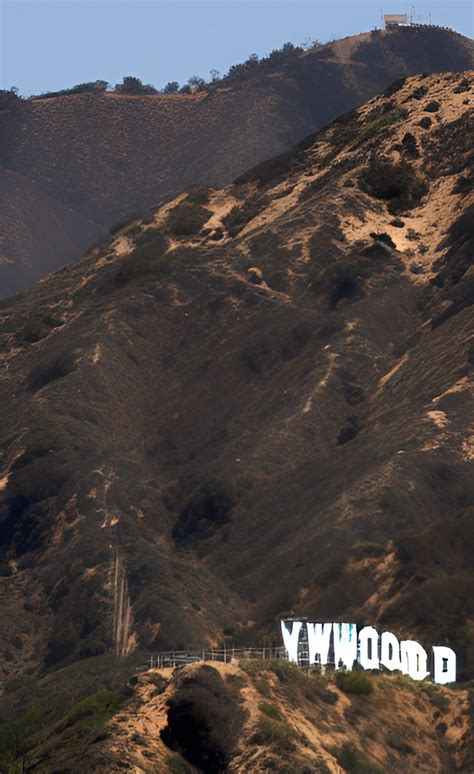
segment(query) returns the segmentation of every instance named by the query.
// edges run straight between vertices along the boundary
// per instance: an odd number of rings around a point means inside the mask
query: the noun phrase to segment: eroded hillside
[[[100,230],[139,213],[192,184],[224,185],[253,165],[288,148],[335,117],[363,103],[399,76],[443,70],[459,71],[472,68],[472,42],[443,28],[409,28],[383,32],[379,31],[345,39],[283,60],[270,68],[193,95],[160,95],[140,97],[115,94],[82,94],[21,102],[10,99],[0,114],[0,165],[19,175],[15,209],[2,208],[0,224],[2,232],[17,235],[19,242],[6,241],[0,252],[9,264],[0,263],[0,293],[2,297],[24,289],[48,272],[77,258],[76,244],[89,245],[97,240],[90,221]],[[50,225],[52,214],[58,221],[58,231],[71,232],[69,208],[75,211],[83,225],[79,241],[75,232],[59,252],[54,227]],[[25,233],[31,233],[31,217],[44,222],[41,238],[32,240],[25,253]],[[32,204],[31,193],[37,191],[37,198]]]
[[[469,426],[468,368],[473,356],[468,337],[472,296],[472,178],[471,75],[445,74],[407,79],[324,129],[293,150],[254,169],[225,189],[193,189],[126,227],[79,262],[43,280],[36,289],[1,305],[1,540],[4,574],[0,581],[1,608],[16,627],[0,631],[4,675],[53,667],[112,649],[122,654],[141,648],[192,647],[221,642],[224,635],[246,644],[275,638],[275,617],[292,610],[311,617],[369,622],[422,642],[452,645],[459,653],[460,679],[474,670],[471,586],[474,531],[470,517],[472,448]]]
[[[111,658],[84,661],[29,686],[29,698],[12,721],[11,701],[7,723],[0,713],[0,763],[46,774],[58,771],[112,774],[123,771],[166,774],[274,772],[278,774],[386,774],[450,774],[471,771],[473,762],[472,729],[472,687],[457,691],[403,678],[361,673],[309,674],[286,662],[274,661],[197,664],[175,669],[138,671],[126,681],[127,665],[114,665]],[[17,746],[8,743],[14,737]]]

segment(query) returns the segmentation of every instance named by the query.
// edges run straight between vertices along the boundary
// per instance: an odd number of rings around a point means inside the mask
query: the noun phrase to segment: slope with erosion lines
[[[17,622],[16,631],[1,631],[5,673],[50,667],[116,647],[114,640],[114,571],[118,556],[127,586],[128,643],[155,650],[219,643],[224,635],[246,643],[275,638],[275,618],[283,613],[368,622],[430,644],[452,644],[459,652],[461,676],[472,675],[472,522],[469,518],[471,449],[468,424],[469,308],[472,296],[471,87],[459,89],[459,74],[410,78],[304,141],[292,151],[254,168],[224,190],[195,188],[154,211],[152,218],[134,221],[79,262],[48,277],[35,289],[1,306],[1,528],[4,575],[1,586],[3,612]]]

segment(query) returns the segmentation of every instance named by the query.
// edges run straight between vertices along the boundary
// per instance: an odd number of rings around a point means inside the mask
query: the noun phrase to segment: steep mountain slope
[[[162,95],[139,97],[114,94],[85,94],[13,103],[0,114],[1,157],[3,166],[34,182],[42,191],[102,227],[108,228],[193,184],[222,185],[260,161],[282,151],[342,113],[366,101],[398,77],[423,72],[464,70],[472,67],[472,42],[453,32],[434,28],[402,28],[387,32],[375,32],[353,37],[296,56],[290,53],[270,67],[257,68],[209,90],[191,95]],[[3,296],[31,285],[39,275],[57,268],[57,252],[52,248],[50,262],[43,260],[43,251],[33,243],[29,255],[21,260],[14,244],[5,257],[14,264],[8,267],[8,287],[0,264],[0,292]],[[22,199],[22,186],[18,187],[19,212],[29,213],[31,205],[28,197]],[[7,210],[0,213],[0,230],[11,229],[12,214]],[[78,256],[75,248],[63,250],[62,261],[66,264]],[[83,240],[92,243],[89,224],[85,224]]]
[[[445,74],[404,80],[285,154],[260,165],[223,190],[194,189],[157,209],[146,221],[133,222],[83,260],[46,278],[37,288],[1,305],[0,460],[0,530],[4,572],[0,585],[2,612],[16,627],[0,631],[3,673],[40,669],[113,649],[121,655],[137,648],[191,647],[221,641],[224,634],[244,643],[277,637],[275,617],[292,609],[301,615],[369,622],[431,644],[449,643],[458,650],[461,676],[473,675],[472,555],[474,534],[469,512],[472,450],[468,428],[469,304],[472,300],[472,172],[472,75]]]

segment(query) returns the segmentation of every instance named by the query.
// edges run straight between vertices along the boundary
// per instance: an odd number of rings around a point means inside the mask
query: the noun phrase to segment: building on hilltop
[[[399,26],[404,26],[408,25],[408,16],[405,12],[405,14],[384,14],[384,25],[386,29]]]

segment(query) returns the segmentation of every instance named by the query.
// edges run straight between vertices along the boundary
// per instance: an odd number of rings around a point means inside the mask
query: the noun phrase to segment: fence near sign
[[[288,660],[287,652],[284,647],[240,648],[229,647],[218,649],[208,649],[162,652],[150,655],[149,669],[171,667],[175,667],[188,664],[201,662],[214,661],[225,663],[229,663],[233,660],[256,660],[279,659]]]

